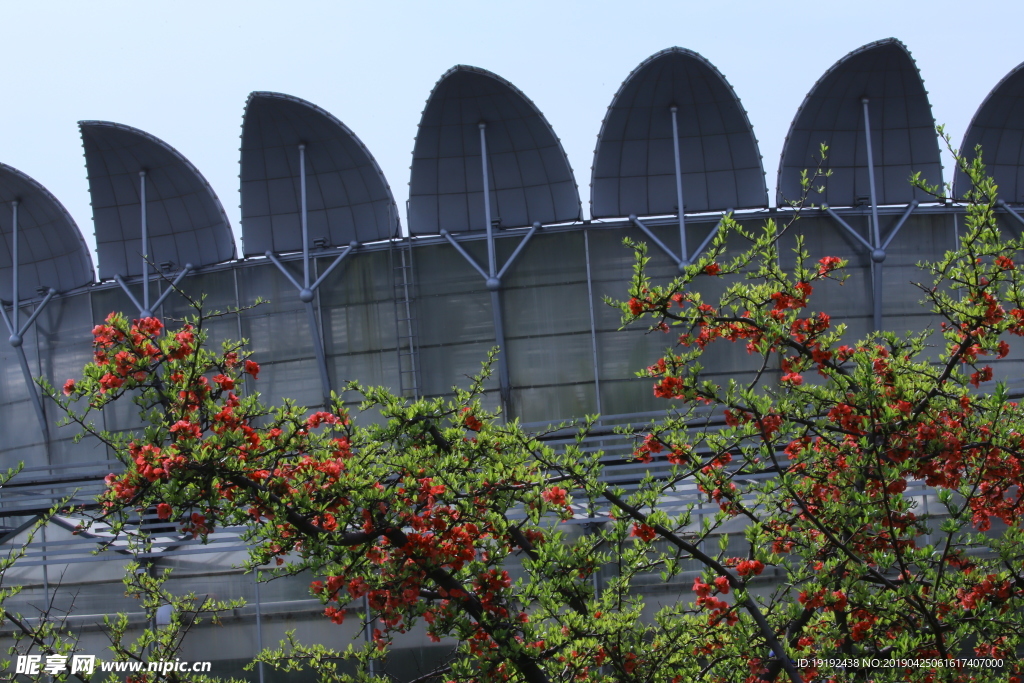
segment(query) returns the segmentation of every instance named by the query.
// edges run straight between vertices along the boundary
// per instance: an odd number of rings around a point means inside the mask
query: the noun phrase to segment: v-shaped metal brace
[[[20,266],[19,251],[18,209],[19,201],[12,201],[12,218],[13,222],[12,243],[12,308],[10,316],[1,304],[0,313],[10,333],[9,342],[17,353],[27,389],[30,393],[44,439],[49,440],[48,426],[40,392],[36,388],[23,346],[25,334],[37,319],[45,307],[56,293],[55,289],[49,288],[43,299],[22,325],[20,321],[20,308],[19,273]]]

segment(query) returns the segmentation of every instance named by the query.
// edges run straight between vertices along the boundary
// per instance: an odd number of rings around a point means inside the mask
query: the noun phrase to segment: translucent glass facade
[[[424,208],[411,238],[373,241],[397,225],[386,184],[369,156],[355,164],[380,181],[372,239],[358,246],[312,293],[313,328],[299,290],[268,258],[216,258],[180,281],[182,291],[211,311],[233,311],[208,322],[213,340],[247,338],[262,370],[256,386],[268,404],[290,398],[312,408],[323,400],[316,350],[322,346],[331,385],[339,389],[348,381],[387,386],[405,395],[442,396],[477,372],[497,340],[491,291],[482,276],[438,231],[460,232],[459,245],[479,264],[488,263],[488,237],[484,228],[480,171],[479,116],[459,117],[449,110],[437,114],[435,137],[465,142],[421,157],[438,173],[449,157],[462,159],[457,211],[450,226],[431,202],[445,193],[426,182],[418,200]],[[455,71],[484,81],[489,108],[514,95],[512,110],[490,116],[523,134],[514,146],[525,169],[531,148],[557,149],[546,171],[519,178],[521,186],[562,194],[567,212],[549,214],[547,222],[573,221],[540,228],[502,277],[498,289],[508,373],[508,415],[526,423],[549,424],[600,412],[606,425],[649,420],[667,405],[653,396],[650,380],[635,376],[673,342],[671,336],[635,328],[620,330],[620,314],[604,298],[625,299],[634,259],[622,240],[651,241],[611,203],[604,221],[579,221],[575,181],[553,134],[540,112],[508,84],[480,71]],[[957,243],[962,211],[948,204],[908,205],[914,194],[878,189],[880,208],[861,201],[868,173],[862,102],[850,93],[875,74],[897,73],[877,93],[889,111],[931,115],[916,68],[902,45],[887,40],[860,50],[827,72],[793,122],[805,145],[797,150],[791,137],[780,170],[783,186],[821,129],[820,94],[847,145],[834,144],[843,171],[830,180],[829,196],[846,198],[836,216],[810,209],[781,240],[783,267],[799,233],[813,259],[828,255],[849,259],[847,282],[820,285],[812,304],[848,326],[850,340],[861,338],[877,325],[900,333],[937,324],[920,302],[918,262],[937,259]],[[202,626],[187,642],[182,659],[215,659],[217,675],[257,676],[240,669],[261,647],[273,645],[293,628],[301,640],[342,646],[358,635],[354,618],[339,628],[324,620],[302,577],[260,585],[237,569],[246,553],[235,535],[223,534],[210,546],[166,538],[151,558],[157,567],[174,566],[177,586],[225,598],[243,597],[249,602],[218,627]],[[0,467],[24,462],[27,470],[0,494],[0,514],[11,531],[72,490],[83,503],[95,495],[113,465],[107,452],[86,440],[75,445],[73,428],[40,428],[17,348],[0,343]],[[19,608],[51,601],[70,610],[88,648],[105,646],[96,615],[138,607],[124,596],[120,580],[125,557],[113,552],[91,556],[97,540],[70,534],[70,525],[52,525],[36,540],[14,578],[25,585]],[[59,387],[91,358],[91,327],[116,310],[137,318],[137,306],[123,289],[109,280],[92,286],[63,287],[24,334],[23,353],[31,374]],[[509,212],[503,195],[492,194],[496,263],[508,263],[524,234],[534,214]],[[422,632],[412,632],[388,670],[400,678],[411,678],[440,657],[445,648],[430,645]],[[706,357],[707,371],[721,380],[749,378],[757,366],[740,344]],[[754,168],[747,206],[758,206],[765,190],[756,143],[743,115],[734,137],[743,144],[744,173]],[[299,279],[303,264],[293,203],[283,224],[286,236],[269,240],[284,267]],[[872,144],[880,150],[922,127],[894,114],[871,119]],[[653,213],[663,213],[674,195],[674,169],[666,163],[629,175],[662,188]],[[625,458],[629,445],[619,437],[602,437],[614,476],[642,477],[646,468]],[[729,86],[711,65],[693,60],[700,69],[643,70],[645,87],[658,90],[657,73],[710,80],[724,93]],[[717,225],[719,213],[685,215],[686,243],[699,245]],[[679,216],[663,216],[644,223],[670,250],[680,249]],[[312,281],[335,261],[342,237],[333,234],[310,255]],[[139,427],[138,418],[126,403],[101,414],[104,429],[129,430]],[[652,245],[648,272],[654,281],[666,282],[678,272],[678,263]],[[170,321],[193,313],[187,298],[172,292],[155,313]],[[786,223],[791,211],[759,208],[735,216],[751,230],[770,218]],[[886,168],[884,187],[894,187],[904,175],[902,156],[876,153],[874,162]],[[871,257],[873,212],[883,240],[906,218],[878,264]],[[665,161],[673,138],[663,124],[645,145]],[[160,229],[177,239],[208,226],[202,213],[200,223],[170,221]],[[299,192],[295,167],[283,163],[274,175],[284,194]],[[1020,376],[1024,349],[1017,348],[997,366],[1004,377]],[[138,197],[125,199],[124,239],[134,239]],[[24,321],[39,303],[40,293],[22,288],[19,317]],[[659,586],[652,577],[652,601],[675,599],[685,586]],[[711,144],[688,173],[712,172],[715,160]],[[728,286],[726,279],[704,278],[697,284],[711,298]],[[501,405],[497,372],[486,384],[488,406]],[[722,212],[729,197],[707,196],[701,210]],[[1015,106],[1005,126],[1024,130],[1024,109]],[[700,132],[690,128],[680,136],[688,146],[704,144]],[[730,90],[712,102],[741,112]],[[543,122],[536,140],[515,121]],[[142,286],[137,276],[126,285],[138,300]],[[925,171],[935,176],[929,140]],[[317,172],[344,173],[339,167],[311,166]],[[681,92],[696,92],[697,85],[672,83]],[[153,279],[154,301],[167,285]],[[124,263],[140,263],[126,246]],[[0,274],[9,277],[14,269],[0,261]],[[732,254],[743,248],[736,237],[728,246]],[[7,309],[11,288],[0,288]],[[294,680],[268,673],[265,680]],[[501,173],[490,178],[501,191]],[[331,194],[332,209],[344,193]],[[256,181],[245,192],[259,194]],[[466,85],[461,100],[474,93]]]

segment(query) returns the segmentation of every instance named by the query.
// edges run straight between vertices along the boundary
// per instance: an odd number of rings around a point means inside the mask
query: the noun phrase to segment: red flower
[[[463,408],[463,423],[468,430],[478,432],[483,428],[483,423],[474,415],[470,412],[470,408]]]
[[[244,364],[244,372],[252,376],[254,380],[257,379],[260,368],[259,364],[254,361],[247,359]]]
[[[65,383],[63,387],[63,392],[65,396],[69,395],[74,392],[75,388],[76,388],[75,384],[76,384],[74,379],[68,379]]]
[[[124,380],[110,373],[107,373],[100,378],[99,383],[101,387],[101,393],[104,393],[109,390],[119,388],[123,383]]]
[[[634,523],[634,524],[629,535],[639,538],[645,542],[650,542],[658,535],[655,529],[649,525],[642,523]]]
[[[709,275],[714,276],[719,275],[721,271],[721,266],[717,263],[712,263],[704,268],[704,272]]]
[[[819,260],[818,271],[819,275],[825,275],[838,267],[841,263],[841,259],[833,256],[826,256]]]
[[[755,560],[745,560],[738,563],[736,570],[740,576],[759,575],[763,570],[765,565],[761,561]]]
[[[219,374],[213,377],[213,381],[223,390],[230,390],[234,388],[235,384],[233,379],[222,374]]]
[[[557,486],[553,486],[541,493],[541,497],[546,501],[554,505],[565,505],[567,502],[566,496],[568,492],[566,489]]]
[[[166,520],[170,518],[173,512],[172,506],[166,503],[161,503],[156,506],[156,510],[158,518],[162,520]]]

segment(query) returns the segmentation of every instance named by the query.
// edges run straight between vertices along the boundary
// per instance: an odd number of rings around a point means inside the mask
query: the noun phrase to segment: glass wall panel
[[[323,396],[318,367],[312,358],[278,363],[262,363],[258,379],[254,382],[246,382],[247,391],[258,391],[264,404],[270,406],[280,405],[285,398],[293,399],[300,406],[319,406],[323,401]]]
[[[386,350],[395,351],[397,340],[395,325],[396,312],[393,301],[383,301],[324,308],[321,313],[323,317],[325,344],[329,355]]]
[[[355,380],[367,387],[380,386],[388,387],[397,393],[398,361],[397,353],[393,349],[389,350],[355,354],[336,355],[328,358],[328,367],[330,375],[334,380],[338,392],[350,381]]]
[[[390,300],[393,295],[393,282],[391,257],[388,250],[380,250],[371,251],[357,251],[351,254],[333,271],[319,288],[320,302],[323,307],[343,306],[378,301]],[[316,260],[316,272],[321,273],[333,263],[334,258],[322,258]]]
[[[424,395],[450,395],[453,386],[467,387],[470,381],[469,377],[478,374],[493,344],[493,340],[488,341],[445,346],[420,347],[419,354]],[[494,389],[498,388],[497,367],[485,386]]]
[[[514,388],[512,392],[512,408],[516,417],[525,422],[541,422],[547,424],[554,424],[573,416],[584,416],[595,412],[596,401],[594,382],[569,385],[558,385],[543,387]]]
[[[239,308],[235,285],[235,269],[224,269],[211,272],[187,275],[180,284],[179,289],[184,295],[172,292],[162,305],[160,313],[168,327],[177,325],[179,320],[196,315],[196,311],[191,302],[201,303],[204,316],[218,315],[205,318],[204,325],[209,334],[209,341],[213,349],[220,350],[223,340],[237,341],[241,337],[237,313],[231,312]],[[166,287],[166,283],[160,282],[161,291]]]

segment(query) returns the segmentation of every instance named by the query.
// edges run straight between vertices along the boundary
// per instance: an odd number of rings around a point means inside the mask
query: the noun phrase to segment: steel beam
[[[20,244],[18,208],[20,203],[17,199],[12,204],[12,316],[8,316],[6,310],[0,304],[0,313],[10,333],[9,342],[16,352],[26,385],[32,399],[34,409],[45,441],[49,442],[49,432],[43,404],[30,369],[23,345],[25,334],[57,291],[50,288],[44,298],[25,322],[20,325],[20,258],[19,254]]]
[[[829,206],[825,205],[822,208],[842,227],[853,237],[867,249],[870,254],[874,249],[873,245],[865,239]]]
[[[167,289],[163,291],[157,299],[152,305],[152,309],[156,309],[160,307],[172,291],[174,291],[186,275],[193,270],[193,265],[188,262],[178,274]]]
[[[35,383],[29,367],[23,346],[23,337],[14,329],[13,324],[4,307],[0,305],[0,314],[11,333],[10,344],[15,348],[23,374],[26,386],[33,400],[33,404],[45,439],[48,440],[48,427],[42,403],[38,393],[34,388]]]
[[[1024,217],[1023,217],[1007,203],[1001,199],[997,199],[997,205],[1004,209],[1013,217],[1024,226]]]
[[[917,200],[913,200],[908,206],[906,210],[902,215],[892,230],[882,243],[881,248],[884,252],[903,226],[906,221],[916,208],[918,207],[919,203]]]
[[[683,259],[677,255],[667,246],[634,214],[629,216],[629,220],[642,230],[650,240],[672,259],[680,268],[685,265]]]
[[[542,224],[535,222],[501,269],[496,276],[498,280],[502,280],[509,269],[517,259],[524,248],[540,228]]]
[[[677,206],[681,252],[683,260],[687,260],[688,248],[685,227],[684,201],[681,172],[681,162],[677,116],[678,108],[675,104],[670,107],[672,123],[673,143],[673,148],[675,171],[675,179],[677,199]]]
[[[12,314],[13,322],[11,332],[15,336],[20,328],[19,318],[20,314],[19,308],[20,304],[19,281],[20,260],[19,255],[19,228],[18,211],[19,201],[15,199],[12,203],[12,221],[13,225],[12,232],[12,297],[13,301]]]
[[[869,115],[869,99],[865,96],[862,100],[864,119],[867,154],[867,160],[869,180],[869,188],[872,214],[873,238],[875,248],[881,248],[880,230],[878,216],[878,206],[876,194],[875,175],[873,160],[873,153]]]
[[[489,272],[483,268],[447,230],[441,230],[440,235],[450,243],[456,250],[483,278],[491,295],[492,313],[496,344],[499,348],[498,367],[500,393],[503,408],[508,415],[511,404],[511,394],[510,379],[500,294],[502,280],[510,268],[517,260],[528,243],[542,226],[538,221],[534,223],[500,270],[495,273],[496,262],[489,263]],[[494,253],[493,234],[488,230],[489,258],[493,258]]]
[[[489,275],[463,247],[447,230],[441,230],[441,236],[447,240],[457,251],[485,280],[489,280]]]
[[[482,121],[478,124],[481,150],[481,158],[483,189],[486,230],[488,246],[488,273],[490,278],[496,278],[496,262],[493,229],[490,203],[488,158],[486,140],[486,122]]]
[[[143,317],[150,317],[151,313],[149,290],[149,261],[148,238],[147,210],[146,187],[146,171],[139,171],[140,181],[141,230],[142,250],[143,299],[143,305],[140,309],[140,315]]]
[[[303,289],[310,290],[309,250],[308,227],[307,204],[306,176],[305,163],[305,144],[298,144],[299,156],[300,178],[300,212],[301,228],[303,251]]]
[[[733,208],[728,208],[715,226],[709,233],[689,258],[687,263],[691,263],[697,259],[721,228],[724,218],[733,212]]]

